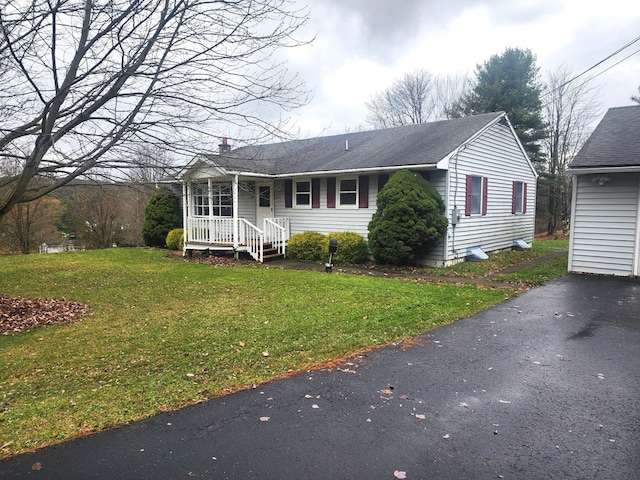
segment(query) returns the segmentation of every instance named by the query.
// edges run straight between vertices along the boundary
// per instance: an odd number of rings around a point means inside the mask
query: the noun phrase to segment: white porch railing
[[[214,246],[241,247],[245,250],[256,260],[260,262],[264,262],[264,243],[271,243],[278,253],[284,255],[286,251],[286,242],[290,235],[288,218],[265,219],[263,231],[242,217],[238,219],[238,240],[234,244],[234,218],[223,218],[191,217],[186,220],[185,243],[185,250],[198,244],[197,248],[210,245]]]
[[[217,244],[233,244],[233,218],[194,218],[192,217],[187,219],[187,231],[185,235],[185,242],[197,242]]]
[[[264,237],[266,242],[272,242],[273,247],[277,249],[279,254],[285,255],[285,246],[289,236],[289,218],[276,218],[272,219],[264,219]]]
[[[239,220],[239,244],[245,246],[249,254],[256,260],[262,263],[264,260],[264,232],[251,223],[241,217]]]

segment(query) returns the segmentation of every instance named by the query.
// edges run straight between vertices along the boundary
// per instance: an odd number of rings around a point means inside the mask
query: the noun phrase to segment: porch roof
[[[352,133],[254,146],[241,147],[223,155],[205,154],[200,157],[207,162],[230,172],[275,176],[295,175],[313,173],[398,168],[428,165],[434,166],[480,132],[505,116],[504,111],[480,115],[386,129]]]

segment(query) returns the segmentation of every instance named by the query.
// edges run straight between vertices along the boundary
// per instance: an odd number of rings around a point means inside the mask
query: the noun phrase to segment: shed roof
[[[586,168],[640,166],[640,105],[636,106],[616,107],[608,110],[598,125],[569,166],[571,169]]]
[[[420,124],[402,126],[394,128],[352,133],[239,148],[223,155],[205,154],[204,158],[225,169],[274,175],[330,172],[352,170],[427,165],[435,165],[460,146],[490,125],[505,116],[504,111]]]

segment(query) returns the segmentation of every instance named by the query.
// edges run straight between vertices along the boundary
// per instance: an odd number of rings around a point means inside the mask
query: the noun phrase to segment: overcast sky
[[[299,136],[304,137],[342,133],[366,124],[366,102],[372,94],[386,87],[405,73],[423,69],[435,74],[473,73],[477,64],[484,63],[491,55],[500,54],[508,47],[529,48],[535,55],[542,74],[563,65],[569,67],[574,74],[578,74],[600,61],[640,35],[640,0],[311,0],[295,0],[301,6],[309,5],[310,21],[302,33],[317,36],[312,44],[289,51],[289,67],[301,76],[314,91],[314,97],[310,104],[296,112],[293,119],[300,130]],[[637,94],[640,83],[640,51],[625,61],[598,76],[594,81],[602,86],[603,113],[609,107],[631,105],[630,95]],[[600,73],[640,48],[640,40],[591,72]]]

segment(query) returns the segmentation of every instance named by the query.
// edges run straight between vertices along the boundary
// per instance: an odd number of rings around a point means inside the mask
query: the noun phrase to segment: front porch
[[[185,222],[183,255],[189,255],[195,250],[217,252],[233,252],[236,256],[241,252],[246,252],[255,260],[262,263],[271,259],[282,258],[286,256],[286,243],[290,236],[289,218],[264,218],[262,228],[260,228],[243,218],[223,217],[187,217]]]

